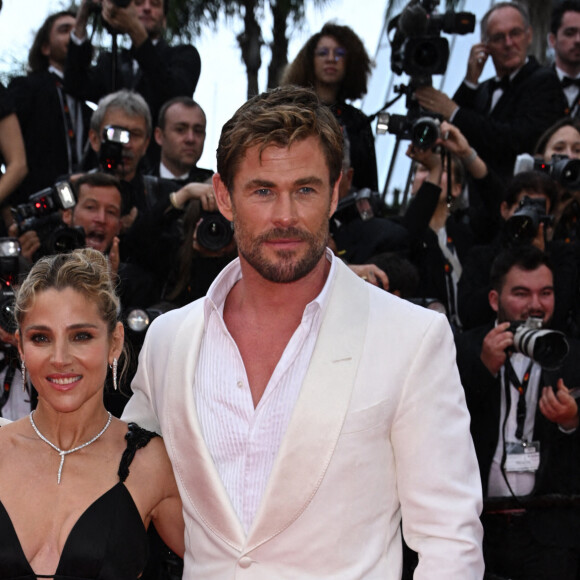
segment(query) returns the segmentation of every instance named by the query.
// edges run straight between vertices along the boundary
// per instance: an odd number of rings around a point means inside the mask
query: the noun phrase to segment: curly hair
[[[312,136],[318,137],[329,169],[330,184],[334,185],[339,177],[342,168],[343,150],[343,136],[339,125],[330,109],[321,103],[314,91],[294,86],[285,86],[255,96],[239,108],[231,119],[223,126],[217,150],[217,170],[228,191],[232,191],[234,176],[241,159],[249,148],[258,145],[260,154],[270,145],[289,147],[294,143]]]
[[[14,308],[14,315],[19,329],[23,323],[25,316],[34,303],[37,296],[43,292],[52,289],[59,291],[70,288],[81,294],[87,299],[96,304],[101,318],[105,323],[110,337],[113,333],[119,320],[120,306],[120,301],[115,291],[115,287],[106,257],[100,252],[91,248],[82,248],[66,254],[57,254],[41,258],[34,265],[16,293]],[[122,355],[123,361],[121,375],[125,373],[127,352],[124,346]]]
[[[347,99],[356,101],[366,94],[368,77],[371,71],[371,60],[361,40],[350,27],[328,22],[323,27],[321,31],[311,37],[300,51],[292,63],[288,65],[281,80],[281,85],[295,85],[303,87],[315,87],[314,60],[315,48],[322,37],[329,36],[333,38],[346,50],[344,79],[339,90],[338,99],[342,101]]]

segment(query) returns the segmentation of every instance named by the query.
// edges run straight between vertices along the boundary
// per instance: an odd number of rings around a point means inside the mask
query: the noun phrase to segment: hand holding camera
[[[575,398],[571,395],[562,378],[560,378],[557,383],[556,392],[550,385],[543,388],[541,397],[539,401],[539,408],[543,415],[549,420],[557,424],[565,430],[577,429],[579,425],[578,408]]]

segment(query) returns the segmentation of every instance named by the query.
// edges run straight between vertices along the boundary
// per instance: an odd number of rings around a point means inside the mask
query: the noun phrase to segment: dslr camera
[[[379,193],[371,191],[369,188],[363,188],[357,191],[354,191],[338,201],[337,207],[332,217],[337,220],[342,224],[349,223],[358,217],[363,221],[367,221],[376,215],[380,215],[381,211],[381,197]]]
[[[68,181],[61,181],[50,187],[31,195],[28,202],[12,209],[13,218],[18,226],[20,235],[32,229],[37,232],[41,245],[34,256],[34,260],[46,255],[50,255],[58,253],[65,253],[85,246],[85,237],[84,230],[79,227],[70,227],[64,224],[61,219],[61,210],[71,209],[75,206],[76,200],[72,186]]]
[[[99,153],[99,165],[101,170],[106,173],[114,173],[118,166],[123,164],[123,146],[128,144],[130,140],[130,130],[119,126],[108,125],[104,127],[101,139],[101,145]]]
[[[511,322],[508,330],[514,334],[514,339],[513,350],[529,357],[546,369],[556,369],[562,364],[569,351],[569,344],[564,333],[557,331],[543,328],[542,318],[530,317],[525,321],[517,321]]]
[[[20,246],[17,238],[0,238],[0,327],[11,335],[17,330],[16,321],[14,315],[14,303],[15,299],[14,284],[18,282]]]
[[[507,220],[506,225],[507,231],[511,240],[522,242],[531,242],[535,237],[538,231],[539,226],[543,223],[546,227],[553,224],[553,217],[546,214],[546,200],[539,198],[531,198],[525,195],[520,201],[516,210],[512,216]]]
[[[475,14],[467,12],[457,12],[449,11],[442,14],[434,12],[440,0],[411,0],[399,15],[395,16],[388,24],[388,34],[395,30],[392,41],[391,68],[394,73],[399,75],[405,73],[410,77],[409,86],[396,86],[395,91],[407,97],[406,106],[408,110],[407,115],[392,115],[382,112],[379,116],[377,133],[382,134],[388,132],[402,139],[409,139],[418,148],[425,150],[431,148],[439,136],[440,121],[437,115],[424,111],[412,97],[415,88],[432,84],[432,75],[445,73],[449,57],[449,44],[446,38],[441,37],[442,32],[450,34],[465,34],[473,32],[475,25]]]
[[[528,154],[524,153],[517,156],[514,168],[514,175],[526,171],[539,171],[548,174],[553,180],[569,190],[580,190],[580,159],[571,159],[565,155],[555,154],[549,162],[542,161],[544,159],[535,158]]]

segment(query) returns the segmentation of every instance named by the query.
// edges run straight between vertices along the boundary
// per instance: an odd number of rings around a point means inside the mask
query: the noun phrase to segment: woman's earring
[[[112,370],[113,386],[114,390],[117,390],[118,386],[117,381],[117,371],[118,363],[117,358],[114,358],[112,366]]]
[[[27,394],[27,385],[26,368],[24,360],[21,360],[21,370],[23,386],[23,392]]]

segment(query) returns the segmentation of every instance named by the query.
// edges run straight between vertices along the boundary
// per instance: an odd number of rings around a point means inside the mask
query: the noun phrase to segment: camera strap
[[[516,418],[517,424],[515,436],[518,440],[522,441],[527,410],[527,406],[525,396],[529,384],[532,368],[535,361],[531,360],[524,373],[522,380],[520,381],[515,372],[508,356],[504,364],[506,387],[506,395],[509,394],[509,383],[513,384],[519,394],[516,411]]]

